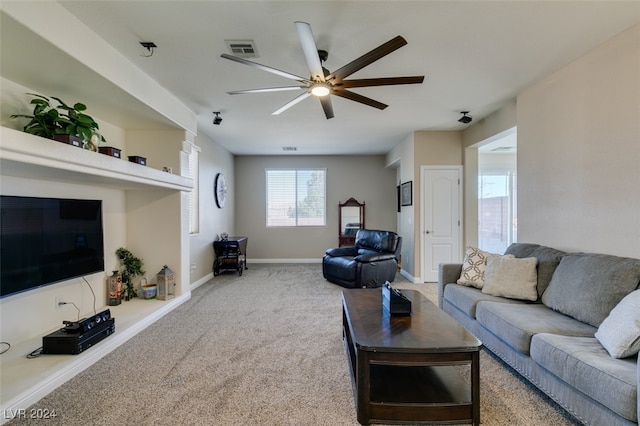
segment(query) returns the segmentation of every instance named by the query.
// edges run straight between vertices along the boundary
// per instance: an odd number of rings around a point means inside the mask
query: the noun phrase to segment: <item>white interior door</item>
[[[461,263],[462,252],[461,247],[462,225],[461,218],[462,192],[461,188],[462,176],[462,166],[422,166],[421,171],[422,186],[421,209],[423,213],[421,224],[422,256],[422,277],[424,282],[437,282],[438,267],[439,263]]]

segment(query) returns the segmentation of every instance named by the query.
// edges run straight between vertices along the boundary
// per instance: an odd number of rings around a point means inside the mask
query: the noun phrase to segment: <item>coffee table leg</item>
[[[480,376],[479,355],[479,351],[477,351],[472,353],[471,377],[472,393],[473,425],[480,425]]]
[[[356,403],[357,407],[357,419],[360,424],[367,425],[369,424],[370,410],[369,411],[370,397],[370,368],[369,357],[366,351],[358,350],[356,358],[357,360],[356,377],[356,387],[357,399]]]

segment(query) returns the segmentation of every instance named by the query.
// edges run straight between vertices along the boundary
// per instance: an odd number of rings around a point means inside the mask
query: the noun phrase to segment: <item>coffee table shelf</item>
[[[479,353],[482,343],[454,320],[418,292],[407,290],[402,291],[412,302],[412,316],[393,317],[382,309],[380,289],[343,290],[343,333],[345,349],[350,366],[358,419],[361,424],[397,422],[424,423],[472,423],[479,426]],[[461,374],[466,368],[470,381],[464,380]]]

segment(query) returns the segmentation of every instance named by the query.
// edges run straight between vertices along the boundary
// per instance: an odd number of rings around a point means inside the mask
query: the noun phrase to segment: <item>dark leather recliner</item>
[[[372,288],[381,287],[386,281],[394,282],[401,246],[401,237],[393,232],[387,231],[362,229],[357,232],[354,246],[342,247],[328,249],[323,258],[323,276],[330,282],[349,288],[356,288],[365,287]]]

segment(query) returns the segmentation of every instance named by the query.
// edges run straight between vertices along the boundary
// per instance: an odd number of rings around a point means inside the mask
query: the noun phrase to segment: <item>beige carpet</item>
[[[321,265],[254,265],[240,277],[235,274],[223,274],[195,290],[191,299],[37,403],[32,407],[56,410],[57,419],[43,423],[54,425],[325,425],[357,425],[349,372],[341,338],[341,288],[322,279]],[[570,425],[573,421],[544,396],[530,387],[483,350],[481,357],[481,419],[483,425]],[[399,276],[395,286],[419,289],[435,301],[435,284],[413,284]],[[14,420],[10,425],[25,424],[30,422]]]

